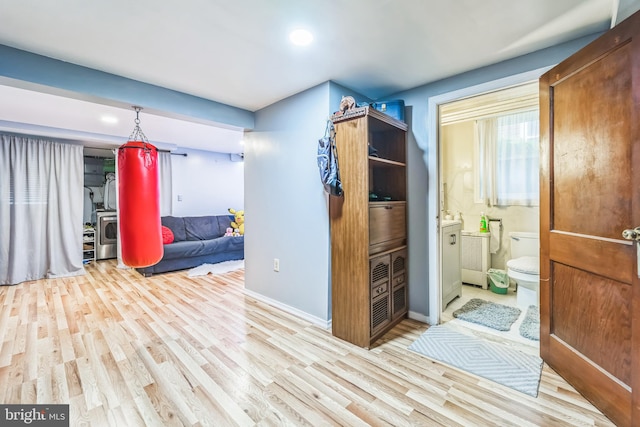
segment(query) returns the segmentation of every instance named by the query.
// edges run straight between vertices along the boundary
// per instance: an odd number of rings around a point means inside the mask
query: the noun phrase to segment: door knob
[[[636,242],[636,247],[637,269],[637,274],[640,279],[640,227],[636,227],[635,229],[627,229],[622,232],[623,238],[627,240],[631,240]]]
[[[640,227],[636,227],[635,229],[627,229],[622,232],[623,239],[635,241],[640,241]]]

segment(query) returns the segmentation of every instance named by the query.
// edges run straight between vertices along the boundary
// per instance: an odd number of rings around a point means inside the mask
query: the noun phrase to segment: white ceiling
[[[126,109],[30,90],[8,86],[0,86],[0,129],[13,132],[83,141],[87,146],[96,147],[118,146],[126,142],[128,136],[134,131],[136,114],[133,108]],[[242,145],[243,129],[216,127],[195,122],[175,119],[148,113],[144,109],[139,113],[140,127],[148,140],[161,149],[176,150],[181,147],[228,153],[243,153]],[[105,122],[102,118],[110,118],[110,122]]]
[[[82,0],[35,1],[0,0],[0,43],[5,45],[254,111],[327,80],[332,80],[374,99],[600,31],[608,28],[618,7],[618,0],[466,0],[444,1],[408,0],[246,0],[240,1],[200,0],[166,1],[150,0],[94,2]],[[22,89],[0,86],[0,122],[23,122],[103,135],[128,136],[133,126],[133,112],[39,93],[27,93]],[[141,125],[149,138],[179,146],[226,152],[239,152],[240,129],[225,129],[219,136],[217,128],[142,114]],[[297,27],[308,28],[316,38],[309,47],[301,48],[288,43],[288,32]],[[120,127],[112,129],[95,122],[104,110],[121,116]],[[213,129],[209,135],[203,127]],[[626,4],[637,0],[621,0]]]

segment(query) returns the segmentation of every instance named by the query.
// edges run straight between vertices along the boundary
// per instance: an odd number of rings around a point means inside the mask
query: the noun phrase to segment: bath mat
[[[210,273],[214,275],[222,274],[244,268],[244,260],[235,260],[231,261],[226,261],[214,264],[204,264],[189,270],[188,275],[189,277],[202,276],[206,275]]]
[[[479,324],[501,331],[509,331],[513,323],[517,320],[521,313],[521,309],[491,302],[477,298],[474,298],[470,300],[459,309],[453,312],[453,316],[462,320]]]
[[[519,351],[499,343],[485,340],[458,332],[446,325],[431,326],[415,342],[410,345],[409,349],[432,359],[506,386],[530,396],[537,397],[543,363],[542,359],[536,356]]]
[[[540,322],[539,307],[531,304],[528,308],[524,318],[520,326],[519,331],[522,336],[531,340],[538,341],[540,340]]]

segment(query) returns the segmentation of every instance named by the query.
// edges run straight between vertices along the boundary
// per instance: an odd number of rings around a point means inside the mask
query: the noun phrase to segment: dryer
[[[96,260],[109,259],[117,257],[117,236],[118,232],[117,211],[98,211],[96,214],[95,242],[96,256]]]

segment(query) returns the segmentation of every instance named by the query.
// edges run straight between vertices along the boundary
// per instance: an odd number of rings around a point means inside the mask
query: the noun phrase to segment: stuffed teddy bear
[[[235,211],[237,210],[230,208],[228,210],[233,216],[234,214],[234,220],[235,221],[231,222],[231,227],[238,230],[239,235],[244,235],[244,210]]]
[[[224,236],[231,236],[235,235],[233,233],[233,229],[231,227],[227,227]]]

